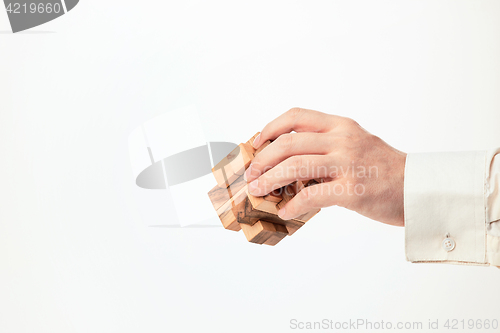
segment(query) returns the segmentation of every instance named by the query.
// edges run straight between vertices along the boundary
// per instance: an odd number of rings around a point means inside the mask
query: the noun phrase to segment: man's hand
[[[254,142],[256,149],[269,140],[275,140],[255,157],[245,174],[251,195],[261,196],[297,180],[322,179],[321,183],[304,188],[278,213],[282,219],[291,219],[307,212],[313,208],[320,208],[336,205],[352,210],[372,219],[385,223],[398,226],[404,226],[403,188],[406,154],[393,148],[377,137],[367,132],[352,119],[299,108],[293,108],[268,124]]]

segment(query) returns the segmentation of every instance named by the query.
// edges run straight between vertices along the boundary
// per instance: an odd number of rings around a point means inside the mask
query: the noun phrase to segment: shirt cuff
[[[487,265],[486,252],[485,175],[486,152],[447,152],[445,153],[424,153],[408,154],[405,169],[404,197],[405,233],[405,248],[407,260],[413,262],[441,262],[463,264]]]

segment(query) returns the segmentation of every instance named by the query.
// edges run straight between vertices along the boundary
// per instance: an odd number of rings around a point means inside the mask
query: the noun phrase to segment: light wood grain
[[[230,160],[232,171],[238,175],[242,175],[248,167],[254,157],[254,149],[249,143],[243,143],[239,145],[239,154]]]
[[[231,199],[227,201],[217,210],[217,214],[223,225],[227,229],[232,230],[239,231],[241,228],[238,222],[237,215],[233,211],[233,207],[242,201],[242,197],[246,199],[246,184],[238,192],[233,195]]]
[[[263,197],[264,199],[265,200],[270,201],[276,203],[278,203],[283,199],[281,195],[278,191],[275,191],[271,192],[267,195]]]
[[[251,204],[253,208],[254,209],[262,211],[277,215],[278,211],[276,207],[277,203],[272,201],[267,200],[266,201],[264,197],[259,197],[251,195],[247,190],[247,195]]]
[[[287,231],[288,229],[289,236],[291,236],[299,229],[304,225],[304,223],[299,221],[293,220],[291,221],[293,222],[288,222],[286,225]]]
[[[211,190],[207,193],[210,199],[215,210],[217,210],[226,202],[236,193],[242,188],[246,185],[246,181],[244,179],[242,175],[239,178],[227,187],[220,187],[217,185]]]
[[[277,224],[273,224],[273,225],[276,230],[264,243],[264,244],[273,246],[277,244],[288,235],[288,229],[283,225]]]
[[[217,186],[210,190],[208,195],[225,229],[237,231],[243,230],[248,240],[254,243],[270,245],[272,246],[277,244],[288,235],[292,235],[317,213],[320,209],[316,209],[291,220],[282,220],[278,215],[278,210],[288,203],[305,186],[312,186],[322,180],[312,180],[305,182],[297,181],[279,190],[262,197],[255,197],[248,193],[248,186],[243,177],[243,173],[247,169],[253,158],[269,145],[270,141],[265,142],[259,149],[255,150],[252,145],[257,133],[247,142],[241,144],[216,165],[212,170],[217,182]]]
[[[300,181],[296,181],[292,183],[284,187],[284,188],[281,194],[283,199],[276,206],[278,210],[279,210],[285,206],[298,192],[304,188],[304,184]]]
[[[258,244],[262,244],[266,242],[275,232],[276,234],[276,229],[273,223],[268,222],[260,220],[253,225],[242,224],[241,226],[244,233],[248,241],[254,243]]]
[[[224,228],[230,230],[234,231],[238,231],[241,230],[241,225],[237,221],[237,219],[230,207],[220,213],[219,218]]]
[[[239,176],[243,174],[246,169],[250,164],[253,158],[254,148],[250,144],[246,143],[240,144],[217,164],[212,170],[217,183],[219,187],[226,187],[233,183]]]

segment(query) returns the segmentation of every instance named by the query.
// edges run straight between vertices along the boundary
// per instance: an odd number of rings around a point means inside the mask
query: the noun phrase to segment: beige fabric
[[[500,266],[500,149],[495,149],[485,152],[456,152],[408,154],[406,162],[404,191],[405,221],[405,243],[407,260],[413,262],[435,262],[474,265],[489,265]],[[455,249],[446,252],[442,244],[447,234],[455,241]]]
[[[489,151],[486,157],[486,189],[485,191],[487,199],[486,212],[486,221],[490,223],[487,225],[487,234],[493,236],[500,237],[500,148]]]

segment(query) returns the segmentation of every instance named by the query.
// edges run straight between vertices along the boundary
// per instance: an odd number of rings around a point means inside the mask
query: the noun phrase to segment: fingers
[[[307,187],[303,189],[288,202],[278,213],[283,220],[289,220],[309,212],[314,209],[328,207],[334,205],[344,206],[346,197],[344,191],[338,191],[337,186],[343,186],[340,181],[330,181],[332,182],[322,183]]]
[[[249,183],[248,188],[250,194],[257,196],[263,196],[271,192],[289,184],[297,180],[307,180],[315,178],[336,178],[338,169],[326,167],[330,165],[336,165],[333,156],[329,155],[296,155],[285,160],[266,172],[256,179]]]
[[[261,133],[254,141],[254,147],[256,148],[260,147],[260,145],[268,140],[274,140],[282,134],[292,132],[290,131],[301,132],[325,132],[333,128],[338,120],[339,122],[343,117],[325,114],[317,111],[299,108],[292,108],[265,126]]]
[[[294,133],[292,134],[284,134],[279,137],[257,155],[253,160],[251,166],[245,171],[245,179],[250,182],[257,178],[267,170],[274,167],[291,156],[300,155],[323,155],[329,153],[333,145],[332,140],[324,136],[327,134],[313,133]]]

